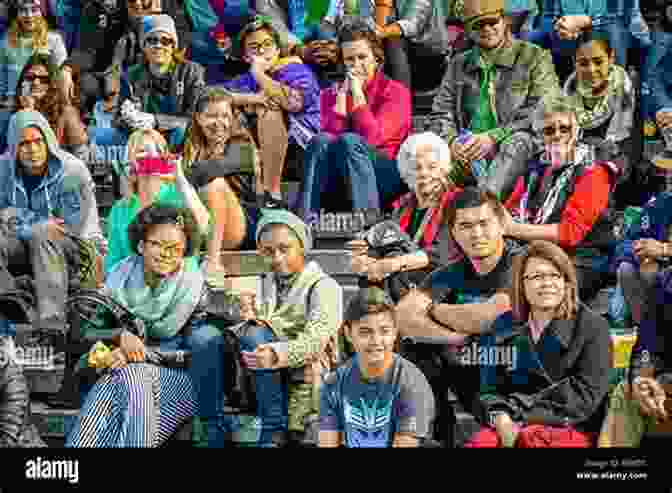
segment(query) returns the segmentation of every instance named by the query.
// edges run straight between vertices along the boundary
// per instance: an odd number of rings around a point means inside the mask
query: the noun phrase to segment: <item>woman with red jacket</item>
[[[400,83],[389,79],[381,72],[384,59],[382,44],[367,24],[355,22],[342,28],[339,34],[339,51],[346,70],[346,80],[321,93],[321,134],[313,138],[305,153],[302,201],[303,212],[307,221],[322,209],[333,210],[332,203],[341,203],[343,196],[343,182],[347,183],[353,209],[379,209],[389,204],[406,190],[397,167],[396,154],[411,130],[411,92]]]
[[[579,282],[579,294],[582,301],[588,303],[607,281],[609,255],[616,239],[613,230],[613,214],[610,201],[619,171],[614,163],[595,159],[595,148],[578,143],[580,130],[573,101],[565,96],[552,99],[539,106],[539,115],[535,118],[534,129],[543,131],[544,151],[540,156],[528,162],[526,175],[519,179],[505,206],[516,220],[510,220],[506,226],[507,235],[522,241],[547,240],[557,244],[570,253],[576,265]]]

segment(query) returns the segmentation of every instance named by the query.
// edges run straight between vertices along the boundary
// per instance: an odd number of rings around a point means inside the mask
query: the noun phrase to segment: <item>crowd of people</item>
[[[0,306],[3,352],[11,351],[17,337],[16,305],[20,305],[38,338],[57,345],[67,360],[63,388],[48,403],[80,409],[66,440],[66,447],[158,447],[195,417],[207,429],[207,446],[419,447],[433,444],[444,421],[467,415],[453,424],[454,447],[560,447],[635,446],[669,420],[663,326],[666,320],[672,249],[670,189],[624,203],[618,199],[644,175],[635,142],[662,140],[662,151],[651,158],[647,174],[672,182],[672,12],[663,1],[577,2],[554,0],[318,0],[306,2],[184,0],[9,0],[0,11]],[[321,213],[374,210],[380,218],[348,243],[352,269],[361,279],[359,291],[345,307],[343,288],[312,257],[315,224]],[[30,426],[26,387],[16,362],[0,357],[0,446],[41,446]],[[104,299],[94,318],[113,335],[74,357],[69,297],[89,290]],[[628,375],[612,389],[612,325],[633,326],[638,334]],[[256,250],[262,273],[256,292],[241,291],[223,252]],[[106,156],[121,194],[109,210],[99,209],[91,156]],[[433,92],[433,104],[422,125],[414,124],[416,95]],[[591,303],[605,286],[614,286],[609,314],[591,310]],[[633,220],[620,235],[617,221],[625,206]],[[103,313],[108,305],[131,315],[126,318]],[[282,188],[287,181],[299,183],[295,196]],[[212,308],[222,292],[226,310]]]

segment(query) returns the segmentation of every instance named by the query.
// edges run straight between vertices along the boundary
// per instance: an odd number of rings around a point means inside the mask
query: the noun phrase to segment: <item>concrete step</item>
[[[31,412],[32,420],[39,432],[42,439],[46,441],[49,446],[60,447],[64,446],[65,437],[69,431],[75,419],[79,413],[79,409],[57,409],[51,408],[42,402],[34,400],[31,403]]]

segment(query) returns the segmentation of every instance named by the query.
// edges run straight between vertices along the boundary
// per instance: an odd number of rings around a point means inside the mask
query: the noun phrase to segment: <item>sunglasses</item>
[[[160,45],[164,47],[169,47],[174,46],[175,43],[173,39],[168,37],[157,37],[151,36],[145,39],[145,46],[155,47]]]
[[[32,82],[38,81],[43,84],[48,84],[50,81],[50,77],[47,75],[43,75],[27,74],[24,79],[29,82],[34,83]]]
[[[543,135],[549,137],[553,136],[559,131],[561,135],[570,135],[573,129],[571,126],[561,125],[555,127],[551,126],[543,128]]]
[[[473,24],[473,30],[478,31],[482,29],[487,26],[492,27],[496,26],[501,23],[502,18],[489,18],[487,19],[479,20]]]
[[[275,43],[272,39],[268,39],[262,43],[258,45],[254,44],[248,46],[247,49],[248,52],[260,55],[264,53],[269,50],[273,49],[275,47]]]

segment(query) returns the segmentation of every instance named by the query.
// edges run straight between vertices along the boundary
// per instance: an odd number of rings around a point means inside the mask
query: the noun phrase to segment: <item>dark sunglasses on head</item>
[[[549,137],[555,135],[559,129],[561,135],[569,135],[572,131],[572,127],[565,125],[561,125],[557,127],[551,126],[543,128],[543,132],[544,136],[548,136]]]
[[[165,47],[169,47],[174,45],[174,39],[167,37],[157,37],[151,36],[145,39],[145,46],[150,46],[152,47],[161,45]]]
[[[498,18],[489,18],[480,20],[474,23],[473,28],[476,32],[482,29],[487,26],[492,27],[496,26],[497,25],[501,22],[502,18],[500,17]]]
[[[39,81],[44,84],[48,84],[50,81],[50,77],[47,75],[43,75],[27,74],[24,79],[29,82]]]

